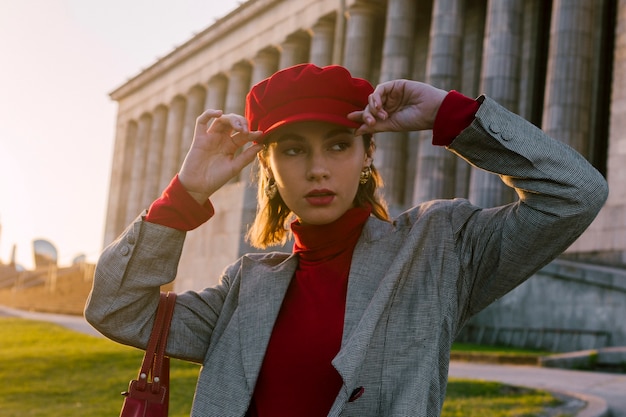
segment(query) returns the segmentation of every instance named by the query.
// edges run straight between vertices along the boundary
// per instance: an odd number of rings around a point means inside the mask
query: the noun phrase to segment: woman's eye
[[[334,144],[333,144],[330,149],[334,151],[342,151],[348,149],[351,145],[350,143],[346,142],[338,142]]]
[[[283,154],[290,156],[295,156],[300,154],[304,152],[305,151],[301,148],[297,147],[289,147],[282,150]]]

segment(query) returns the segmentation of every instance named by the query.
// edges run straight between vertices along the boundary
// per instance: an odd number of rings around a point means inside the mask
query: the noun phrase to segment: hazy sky
[[[17,262],[28,268],[33,266],[32,240],[42,238],[51,241],[57,247],[60,265],[68,265],[77,254],[85,254],[91,261],[96,260],[102,246],[117,105],[107,96],[110,92],[201,30],[237,7],[243,1],[227,0],[0,0],[0,263],[9,262],[13,245],[17,246]]]

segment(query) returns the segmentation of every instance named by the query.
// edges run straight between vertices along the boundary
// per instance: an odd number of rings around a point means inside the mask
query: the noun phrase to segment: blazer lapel
[[[243,257],[241,276],[242,278],[238,306],[242,356],[244,371],[250,387],[254,387],[256,382],[273,327],[281,307],[283,299],[297,265],[297,259],[292,255],[278,265],[270,265],[247,257]]]
[[[372,217],[368,221],[356,246],[352,259],[348,284],[344,325],[341,347],[340,351],[333,361],[333,364],[344,380],[344,389],[351,386],[359,364],[363,361],[367,345],[375,326],[376,319],[382,311],[383,305],[375,300],[385,296],[390,290],[381,287],[385,274],[372,274],[371,262],[376,262],[377,256],[384,256],[386,252],[381,249],[377,241],[387,234],[393,226],[391,224]],[[363,316],[368,310],[368,317]]]
[[[382,255],[373,247],[377,241],[391,229],[391,225],[372,216],[365,225],[361,236],[357,244],[352,258],[348,285],[342,344],[343,347],[352,335],[363,315],[367,309],[373,297],[380,285],[383,275],[372,276],[371,267],[371,263],[376,261],[376,257]]]

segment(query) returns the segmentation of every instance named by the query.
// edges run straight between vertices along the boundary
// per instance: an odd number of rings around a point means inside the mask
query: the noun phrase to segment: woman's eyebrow
[[[289,140],[304,141],[304,137],[298,134],[291,132],[289,132],[276,137],[275,141],[278,142]]]
[[[299,134],[295,132],[287,132],[270,141],[277,142],[281,142],[289,140],[300,141],[305,141],[305,136]],[[324,134],[324,139],[329,139],[339,135],[352,134],[353,130],[349,128],[345,127],[341,127],[339,128],[333,129],[329,131]]]
[[[351,134],[353,133],[353,130],[349,128],[342,128],[344,127],[340,128],[334,129],[326,133],[325,138],[331,138],[338,135]]]

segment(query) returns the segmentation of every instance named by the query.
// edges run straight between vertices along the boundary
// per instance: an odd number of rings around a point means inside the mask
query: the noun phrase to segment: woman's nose
[[[312,152],[309,157],[307,163],[308,163],[307,172],[307,179],[312,180],[317,180],[326,178],[329,176],[328,161],[318,152]]]

